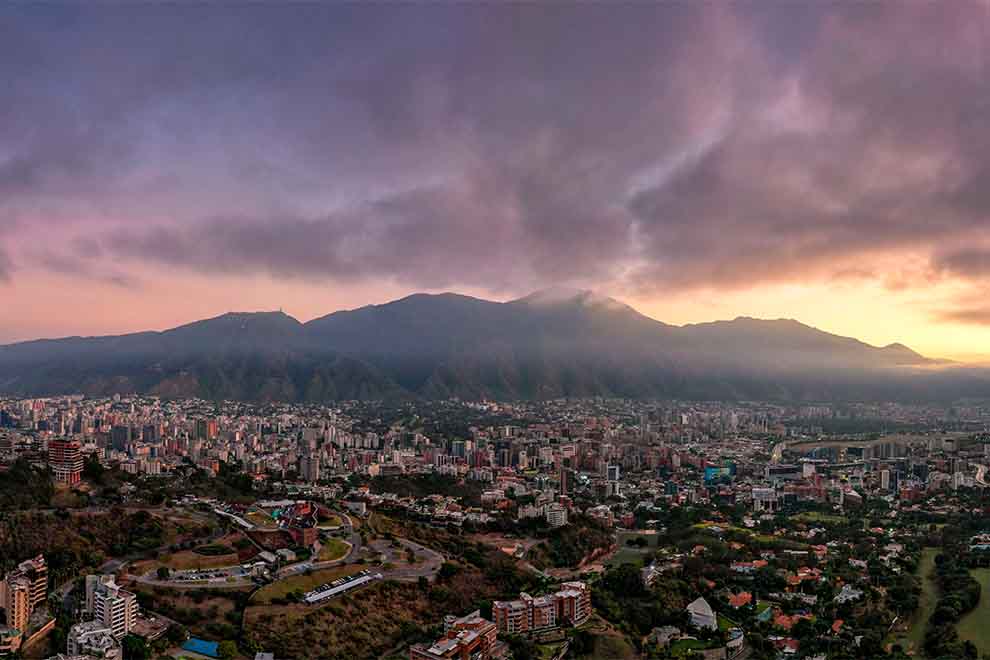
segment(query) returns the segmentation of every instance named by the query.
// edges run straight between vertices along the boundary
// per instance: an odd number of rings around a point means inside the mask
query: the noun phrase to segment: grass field
[[[976,646],[981,656],[990,652],[990,569],[986,568],[972,569],[972,575],[982,585],[981,599],[977,607],[961,619],[957,625],[957,630],[961,639],[972,641]]]
[[[260,511],[251,511],[244,516],[246,520],[247,520],[258,527],[264,529],[277,529],[278,526],[274,519],[270,516]]]
[[[354,574],[364,569],[362,565],[345,565],[312,572],[311,574],[300,574],[270,584],[258,591],[252,599],[252,605],[268,603],[277,598],[285,598],[287,594],[297,590],[307,592],[321,585],[332,581],[338,578]]]
[[[330,538],[324,542],[318,556],[318,561],[334,561],[342,558],[346,556],[350,549],[350,545],[336,538]]]
[[[339,527],[343,525],[343,521],[338,515],[334,514],[330,514],[328,518],[324,520],[320,520],[317,527],[321,529],[331,529]]]
[[[916,655],[920,652],[924,642],[924,636],[928,621],[935,608],[938,599],[937,586],[933,578],[935,567],[935,558],[938,553],[938,548],[926,548],[922,551],[917,574],[921,581],[922,589],[918,607],[911,621],[908,633],[897,638],[897,642],[907,651],[914,650]]]
[[[613,567],[621,566],[623,564],[628,563],[642,567],[652,554],[651,550],[647,548],[642,549],[626,547],[620,547],[610,559],[606,562],[608,566]]]
[[[138,562],[139,572],[150,570],[160,565],[164,565],[174,570],[207,569],[239,565],[239,557],[232,544],[244,538],[238,533],[232,533],[211,544],[160,556],[158,561]]]
[[[548,660],[557,656],[564,643],[555,643],[553,644],[542,644],[536,646],[536,651],[540,660]]]
[[[202,555],[192,551],[184,551],[172,555],[168,557],[167,561],[163,558],[162,564],[173,570],[183,570],[216,568],[234,566],[238,564],[238,555],[235,553],[224,555]]]
[[[827,514],[820,512],[802,512],[802,513],[791,516],[792,520],[800,522],[811,523],[817,522],[822,523],[838,524],[847,522],[847,518],[840,515]]]
[[[674,642],[670,645],[670,655],[676,658],[688,656],[695,651],[711,648],[712,643],[695,639],[682,639]]]
[[[642,538],[646,543],[649,548],[657,549],[660,539],[660,535],[655,532],[647,533],[632,531],[620,531],[616,533],[616,542],[621,547],[625,547],[628,541]]]
[[[718,629],[724,632],[734,628],[738,627],[738,624],[730,619],[720,614],[717,617]]]

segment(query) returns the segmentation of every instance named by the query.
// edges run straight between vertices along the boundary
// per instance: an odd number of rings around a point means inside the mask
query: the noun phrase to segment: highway
[[[785,450],[799,453],[817,448],[838,447],[864,447],[888,444],[910,444],[927,443],[931,438],[944,439],[955,439],[966,437],[968,434],[956,432],[930,436],[907,434],[893,434],[867,439],[843,438],[825,438],[813,440],[780,441],[774,445],[771,456],[771,463],[775,464],[781,461]]]

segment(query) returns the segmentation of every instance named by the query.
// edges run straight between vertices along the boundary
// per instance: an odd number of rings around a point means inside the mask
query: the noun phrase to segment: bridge
[[[969,436],[965,433],[955,432],[937,435],[893,434],[869,438],[845,438],[825,437],[814,440],[781,441],[774,445],[771,458],[771,463],[779,463],[782,459],[784,451],[805,453],[814,449],[835,447],[844,448],[860,448],[877,446],[887,444],[909,445],[916,444],[926,444],[932,439],[942,440],[947,439],[961,439]]]

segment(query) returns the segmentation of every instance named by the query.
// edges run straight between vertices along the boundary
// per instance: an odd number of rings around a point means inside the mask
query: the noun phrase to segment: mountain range
[[[215,399],[314,401],[413,397],[521,399],[604,396],[608,397],[807,401],[848,400],[947,400],[990,395],[990,372],[927,358],[900,344],[878,347],[818,330],[793,320],[763,320],[748,318],[680,326],[661,323],[616,300],[590,292],[551,289],[503,304],[456,294],[415,294],[389,303],[334,313],[303,323],[281,312],[231,313],[160,332],[38,340],[0,346],[0,393],[31,396],[79,392],[91,395],[138,392],[170,397],[198,396]]]

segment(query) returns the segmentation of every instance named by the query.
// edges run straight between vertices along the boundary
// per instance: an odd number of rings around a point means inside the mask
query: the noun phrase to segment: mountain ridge
[[[605,396],[637,398],[784,399],[796,400],[920,396],[934,381],[917,373],[944,362],[926,357],[897,342],[880,347],[818,329],[791,319],[766,320],[749,317],[679,326],[659,322],[616,300],[590,291],[552,289],[502,303],[454,293],[413,294],[386,303],[336,311],[303,323],[284,312],[231,312],[164,330],[105,336],[33,340],[0,346],[0,392],[20,394],[148,392],[171,396],[303,400],[398,397],[527,398]],[[939,387],[959,388],[951,378]]]
[[[33,338],[0,344],[0,349],[32,343],[72,340],[110,339],[140,335],[159,335],[173,332],[194,326],[235,318],[253,319],[276,316],[280,316],[304,327],[338,315],[384,308],[419,299],[456,299],[495,305],[512,305],[525,303],[547,291],[556,290],[552,288],[537,291],[522,297],[502,302],[489,300],[454,292],[428,293],[417,292],[383,303],[374,303],[354,308],[339,309],[303,322],[282,310],[240,311],[229,311],[219,315],[191,321],[163,330],[144,330],[126,333],[102,335],[72,335]],[[764,324],[790,324],[839,338],[854,340],[872,348],[908,351],[925,360],[941,362],[952,362],[941,358],[927,358],[899,341],[882,346],[869,343],[854,337],[849,337],[818,328],[794,318],[781,317],[774,319],[742,315],[729,319],[720,319],[675,325],[647,316],[633,307],[614,298],[583,289],[570,289],[575,293],[575,297],[592,296],[619,309],[630,310],[640,317],[666,327],[683,329],[725,324],[752,322]]]

